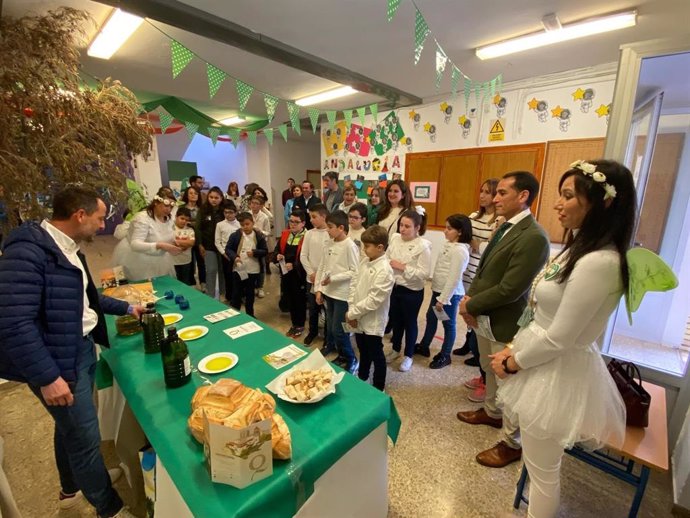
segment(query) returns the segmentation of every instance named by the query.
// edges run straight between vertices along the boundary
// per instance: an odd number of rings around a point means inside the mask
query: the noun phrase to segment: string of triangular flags
[[[436,47],[435,56],[436,86],[438,90],[446,70],[451,69],[451,96],[456,98],[461,78],[466,109],[473,90],[478,103],[482,93],[493,96],[502,89],[502,73],[490,80],[482,82],[474,81],[459,68],[448,56],[432,33],[426,21],[414,0],[410,0],[415,12],[414,38],[415,42],[414,55],[414,65],[418,64],[427,39],[430,35]],[[392,21],[400,5],[403,0],[387,0],[387,18],[388,22]]]

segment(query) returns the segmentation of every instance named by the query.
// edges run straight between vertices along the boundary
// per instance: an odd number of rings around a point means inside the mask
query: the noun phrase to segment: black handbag
[[[647,427],[651,397],[649,393],[642,387],[642,382],[640,370],[636,365],[630,362],[621,362],[613,358],[608,365],[608,370],[613,378],[625,404],[627,417],[626,424],[630,426],[643,427]]]

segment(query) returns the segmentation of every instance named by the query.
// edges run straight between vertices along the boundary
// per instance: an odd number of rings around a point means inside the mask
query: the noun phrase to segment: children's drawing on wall
[[[419,129],[421,118],[420,114],[418,113],[414,110],[413,110],[408,113],[409,117],[413,122],[413,127],[415,131],[418,131]]]
[[[462,129],[462,137],[466,139],[468,138],[471,130],[472,122],[466,115],[463,115],[458,118],[458,122]]]
[[[436,142],[436,137],[437,135],[436,130],[436,126],[427,121],[424,126],[424,131],[428,133],[429,135],[430,140],[432,143]]]
[[[493,103],[496,107],[496,113],[498,118],[501,118],[505,116],[507,103],[507,98],[503,97],[498,93],[493,97]]]
[[[571,94],[574,101],[580,101],[580,110],[584,113],[588,113],[593,103],[593,100],[595,96],[595,91],[591,88],[587,88],[583,89],[579,88]]]
[[[399,173],[393,173],[392,175],[392,179],[395,180],[402,180],[402,173],[401,173],[397,172]]]
[[[548,119],[548,102],[545,100],[539,100],[534,97],[527,103],[529,108],[529,109],[536,112],[539,122],[545,123]]]
[[[599,118],[606,116],[606,124],[608,125],[611,112],[612,104],[611,104],[606,105],[602,104],[595,110],[595,114],[596,112]]]
[[[413,142],[411,137],[407,136],[405,136],[400,140],[401,144],[407,147],[407,152],[412,152],[413,150]]]
[[[453,112],[453,106],[448,104],[444,102],[440,104],[440,110],[443,112],[444,116],[444,120],[445,124],[449,124],[451,120]]]
[[[394,112],[391,112],[381,123],[377,124],[375,128],[368,135],[369,142],[374,149],[377,156],[381,156],[392,149],[397,150],[398,143],[404,135],[404,131],[401,126],[398,118]]]
[[[340,121],[332,128],[328,128],[322,132],[322,139],[325,152],[328,157],[339,152],[345,148],[347,128],[344,121]]]
[[[346,140],[346,148],[347,150],[360,156],[368,156],[370,151],[371,146],[368,137],[371,131],[371,128],[366,128],[356,124],[351,124],[350,132]]]
[[[570,110],[566,108],[562,108],[559,104],[555,109],[551,110],[552,114],[552,118],[557,118],[559,123],[559,129],[563,132],[567,132],[569,128],[571,115],[572,115]]]

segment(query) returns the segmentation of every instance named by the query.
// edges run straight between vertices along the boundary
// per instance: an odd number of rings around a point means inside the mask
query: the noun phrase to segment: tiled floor
[[[467,367],[459,360],[441,370],[428,370],[428,360],[417,357],[413,369],[407,374],[390,369],[386,390],[394,399],[403,423],[398,443],[389,449],[389,518],[450,518],[499,517],[510,511],[519,469],[517,464],[498,470],[483,468],[473,460],[477,452],[493,445],[499,437],[499,431],[485,427],[472,427],[459,422],[455,412],[478,407],[466,399],[468,392],[461,383],[476,375],[476,369]],[[0,433],[6,440],[5,469],[25,518],[53,517],[59,488],[52,455],[52,423],[26,387],[7,384],[0,387]],[[567,456],[562,466],[562,504],[559,516],[564,518],[625,517],[633,495],[631,487]],[[641,508],[640,517],[671,517],[671,483],[669,475],[653,473]],[[267,297],[257,301],[256,317],[282,332],[289,327],[289,317],[277,311],[278,275],[268,276]],[[93,272],[106,265],[113,242],[106,238],[98,238],[96,242],[85,249]],[[105,444],[108,463],[115,463],[112,445]],[[61,517],[94,516],[92,512],[83,509],[82,514],[60,514]],[[346,510],[334,509],[333,516],[346,516]],[[128,497],[124,483],[120,482],[116,487]],[[514,516],[525,516],[524,505]],[[459,332],[460,341],[465,333]]]

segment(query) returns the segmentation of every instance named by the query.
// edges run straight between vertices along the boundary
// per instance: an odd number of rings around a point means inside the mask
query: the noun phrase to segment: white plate
[[[216,374],[224,372],[233,368],[238,363],[239,359],[236,354],[228,352],[222,352],[218,353],[212,354],[204,358],[199,362],[198,367],[199,371],[208,374]]]
[[[201,338],[207,334],[209,330],[206,326],[189,326],[178,330],[177,333],[180,338],[185,341],[190,341],[195,340]]]
[[[183,319],[183,315],[178,313],[167,313],[160,316],[162,316],[164,320],[164,324],[166,327],[175,324]]]

